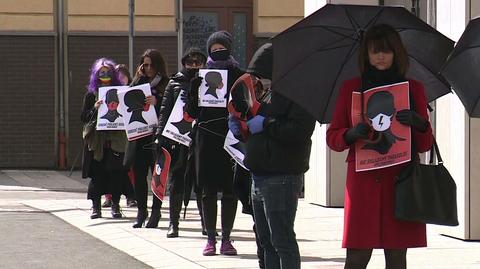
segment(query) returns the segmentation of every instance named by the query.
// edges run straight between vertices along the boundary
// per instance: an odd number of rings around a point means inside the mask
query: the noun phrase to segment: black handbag
[[[90,138],[96,129],[96,125],[97,121],[94,117],[95,114],[92,114],[87,123],[84,123],[82,131],[82,136],[84,140],[86,140]]]
[[[429,164],[420,164],[417,153],[409,165],[396,177],[395,196],[395,214],[396,218],[402,220],[449,226],[458,226],[456,191],[456,184],[448,171],[444,166],[435,138],[433,147],[432,145]],[[433,164],[433,154],[437,155],[438,164]]]

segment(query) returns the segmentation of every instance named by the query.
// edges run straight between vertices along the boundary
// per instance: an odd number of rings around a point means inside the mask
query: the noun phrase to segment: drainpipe
[[[411,0],[412,4],[411,11],[415,16],[420,17],[419,0]]]
[[[129,55],[129,69],[131,73],[135,74],[133,58],[133,44],[135,33],[135,29],[134,25],[135,19],[135,0],[129,0],[129,37],[128,41]]]
[[[177,58],[178,70],[182,69],[181,58],[182,58],[184,49],[183,48],[183,0],[177,0],[176,3],[176,22],[177,42],[177,47],[178,49],[177,54]]]
[[[436,0],[428,0],[427,3],[427,23],[431,26],[436,29],[437,27],[437,15],[436,17],[437,5]],[[430,115],[430,121],[433,129],[435,133],[436,129],[436,101],[432,101],[434,102],[429,103],[433,110],[433,111]]]
[[[65,169],[67,161],[67,140],[66,131],[65,108],[66,92],[65,73],[66,61],[65,52],[66,36],[65,32],[66,26],[66,4],[64,0],[57,0],[56,24],[57,60],[57,70],[58,78],[57,76],[58,102],[58,168]]]

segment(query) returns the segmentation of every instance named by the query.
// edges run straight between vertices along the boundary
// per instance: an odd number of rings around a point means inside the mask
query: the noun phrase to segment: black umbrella
[[[448,58],[441,72],[441,73],[451,85],[454,91],[460,99],[471,117],[480,117],[480,106],[479,102],[480,98],[480,74],[479,70],[480,62],[480,18],[475,19],[470,21],[455,47]]]
[[[364,32],[370,27],[376,24],[388,24],[394,27],[399,33],[408,52],[410,63],[410,67],[406,77],[422,81],[426,88],[427,99],[431,101],[451,91],[448,84],[438,73],[442,65],[453,47],[454,42],[446,37],[402,7],[347,5],[336,5],[328,4],[322,8],[273,38],[274,63],[272,88],[302,106],[321,123],[328,123],[331,119],[339,89],[343,81],[359,75],[357,52]]]

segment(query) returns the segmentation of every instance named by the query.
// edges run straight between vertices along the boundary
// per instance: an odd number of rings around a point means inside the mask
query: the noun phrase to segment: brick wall
[[[75,158],[81,151],[82,147],[80,115],[83,95],[84,95],[89,78],[89,69],[95,60],[101,57],[106,57],[111,58],[118,63],[124,63],[128,65],[128,37],[96,36],[70,36],[68,42],[69,51],[68,51],[70,75],[70,83],[68,97],[68,123],[69,129],[67,162],[68,166],[72,165]],[[177,39],[175,36],[161,37],[145,37],[140,36],[135,37],[134,48],[134,62],[136,66],[141,55],[146,48],[155,48],[160,50],[167,64],[168,72],[170,74],[177,71]],[[81,163],[81,158],[78,159],[74,166],[79,167]]]
[[[55,136],[55,86],[54,81],[55,77],[54,60],[54,36],[0,36],[0,49],[1,53],[0,76],[2,83],[0,87],[0,168],[50,168],[56,165],[56,159],[54,150]]]

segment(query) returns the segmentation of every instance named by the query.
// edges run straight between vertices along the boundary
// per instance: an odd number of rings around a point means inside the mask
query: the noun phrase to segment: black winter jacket
[[[125,151],[125,155],[123,163],[124,166],[129,167],[133,164],[138,151],[143,150],[151,151],[152,146],[150,145],[153,141],[154,134],[149,136],[143,137],[133,141],[128,141],[126,147]],[[160,104],[164,94],[165,88],[168,82],[168,78],[163,76],[161,80],[152,90],[152,95],[156,97],[158,103],[154,107],[158,117],[160,108]],[[148,77],[141,77],[131,83],[131,87],[143,84],[148,82]]]
[[[157,134],[161,134],[163,131],[170,116],[176,101],[181,91],[184,90],[188,91],[190,87],[190,82],[191,78],[183,71],[181,71],[172,76],[165,89],[165,90],[161,104],[158,121],[158,127]]]
[[[199,107],[197,102],[192,102],[189,94],[189,100],[186,108],[188,113],[197,120],[197,128],[192,142],[193,154],[195,162],[195,167],[197,182],[197,186],[214,186],[222,189],[224,184],[233,179],[232,162],[229,155],[223,148],[228,128],[228,113],[227,108],[211,107]],[[230,90],[235,81],[245,72],[237,67],[228,68],[227,96],[229,96]],[[190,93],[196,92],[192,90]]]
[[[265,114],[264,131],[257,134],[251,135],[248,139],[246,154],[244,161],[245,164],[252,174],[259,175],[292,174],[300,174],[306,172],[309,168],[309,162],[311,147],[311,139],[315,126],[315,119],[299,106],[277,93],[272,91],[271,102],[265,110]]]

